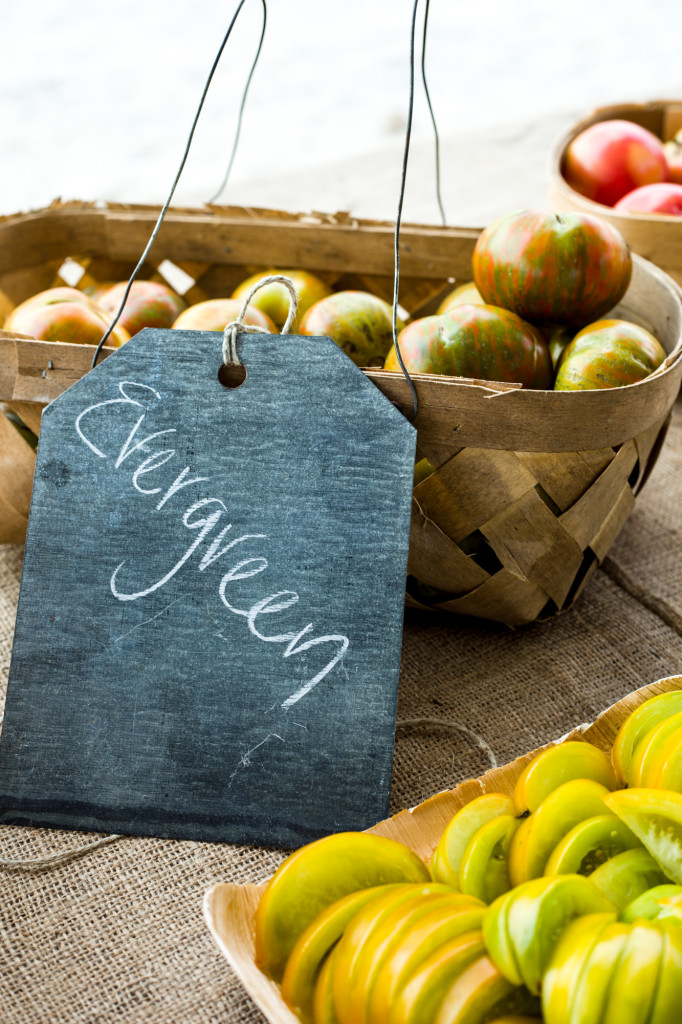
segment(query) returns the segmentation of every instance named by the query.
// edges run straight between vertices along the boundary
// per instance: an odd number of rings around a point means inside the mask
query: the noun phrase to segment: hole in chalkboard
[[[236,389],[242,386],[247,376],[246,368],[243,364],[233,365],[227,365],[222,363],[218,371],[218,379],[222,386],[228,389]]]

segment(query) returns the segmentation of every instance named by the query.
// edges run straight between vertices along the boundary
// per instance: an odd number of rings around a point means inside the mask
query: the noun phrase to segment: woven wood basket
[[[528,391],[513,385],[422,375],[414,377],[421,407],[417,418],[419,458],[426,457],[437,470],[414,487],[407,604],[519,625],[557,613],[572,603],[622,527],[658,455],[682,375],[682,307],[676,285],[653,266],[637,258],[632,283],[620,309],[623,315],[651,326],[670,355],[662,368],[644,382],[620,389],[580,393]],[[393,285],[393,224],[353,220],[344,214],[295,216],[275,211],[212,208],[169,211],[142,277],[170,280],[192,302],[228,294],[248,274],[271,267],[301,267],[316,272],[336,288],[363,288],[391,300]],[[97,282],[128,278],[160,212],[154,207],[96,206],[75,202],[0,220],[0,317],[33,293],[64,281],[82,288]],[[39,342],[0,329],[0,402],[37,434],[42,407],[90,369],[93,350],[90,346]],[[477,230],[406,226],[401,231],[401,303],[413,318],[431,313],[455,282],[469,280]],[[0,415],[0,542],[21,542],[26,529],[35,454],[8,418]],[[403,376],[369,368],[365,374],[394,402],[409,412],[412,403]]]
[[[220,951],[231,965],[248,993],[272,1024],[299,1024],[298,1019],[281,999],[279,986],[264,975],[254,963],[255,949],[254,914],[266,883],[258,885],[217,884],[207,892],[204,901],[204,918]],[[464,782],[455,789],[438,794],[412,809],[403,811],[371,828],[369,832],[404,843],[426,861],[430,860],[442,832],[457,810],[476,797],[486,792],[500,792],[511,795],[518,777],[526,764],[545,747],[541,747],[503,767],[489,771],[479,779]],[[682,675],[660,680],[632,693],[602,713],[591,725],[578,727],[560,741],[583,740],[591,743],[608,753],[620,725],[631,711],[645,700],[659,693],[682,688]]]
[[[661,214],[653,216],[646,214],[615,211],[610,207],[590,201],[571,188],[562,174],[566,150],[571,141],[583,130],[596,122],[614,119],[630,120],[646,128],[665,142],[672,138],[682,127],[682,100],[661,100],[643,104],[627,103],[600,108],[569,128],[553,145],[549,159],[549,200],[551,208],[558,212],[577,211],[598,215],[616,227],[629,242],[633,251],[650,260],[682,285],[682,224],[679,216]]]

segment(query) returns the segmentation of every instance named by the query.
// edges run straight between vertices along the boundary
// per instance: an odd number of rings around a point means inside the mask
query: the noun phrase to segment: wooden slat
[[[560,517],[560,521],[582,549],[588,547],[597,536],[606,518],[620,497],[629,475],[637,460],[637,451],[634,441],[630,441],[621,448],[607,468],[595,482],[588,492]]]
[[[413,497],[408,566],[408,573],[412,573],[421,581],[433,587],[451,592],[464,594],[480,586],[490,575],[467,555],[427,517],[419,504],[419,487]]]

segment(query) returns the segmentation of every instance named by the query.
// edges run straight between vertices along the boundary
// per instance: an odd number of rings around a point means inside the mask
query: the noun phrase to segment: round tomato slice
[[[583,820],[569,831],[557,845],[550,856],[545,868],[545,875],[575,874],[589,875],[602,864],[616,855],[626,850],[641,847],[641,843],[628,827],[613,814],[607,813]]]
[[[666,879],[658,864],[645,848],[624,851],[609,860],[591,874],[590,881],[617,909],[622,910],[638,896],[654,886],[665,883]]]
[[[368,833],[346,832],[328,836],[304,847],[288,857],[271,878],[260,900],[255,917],[255,939],[256,963],[267,974],[277,980],[281,979],[289,955],[298,937],[325,907],[351,892],[386,883],[423,883],[429,881],[429,872],[423,861],[407,847],[396,841]]]
[[[388,1024],[421,1024],[435,1020],[444,998],[455,979],[472,963],[484,955],[485,951],[481,932],[477,930],[462,935],[441,947],[428,957],[411,977],[400,992],[392,1005]]]
[[[568,925],[560,935],[544,976],[542,986],[542,1010],[544,1024],[568,1024],[572,1019],[571,1012],[573,997],[585,963],[604,929],[615,921],[615,914],[603,913],[587,915],[576,919]]]
[[[510,889],[507,860],[511,839],[521,823],[518,819],[510,815],[502,815],[481,826],[468,843],[461,860],[458,876],[460,889],[465,894],[476,897],[488,904]]]
[[[570,1020],[587,1024],[603,1024],[604,1017],[608,1004],[610,986],[614,983],[619,959],[622,955],[627,944],[631,926],[618,922],[613,922],[605,927],[586,958],[571,999]]]
[[[682,987],[682,929],[672,926],[661,926],[664,938],[664,944],[657,989],[649,1024],[679,1024]]]
[[[631,922],[641,920],[665,920],[666,924],[682,924],[682,886],[671,884],[663,884],[650,889],[627,905],[620,915],[621,920]]]
[[[429,896],[410,901],[395,909],[374,929],[362,946],[362,950],[354,969],[347,981],[348,992],[347,1011],[344,1018],[353,1024],[364,1024],[370,1018],[368,1012],[371,995],[381,969],[393,950],[401,943],[405,935],[434,909],[444,909],[454,913],[461,905],[464,897],[455,893],[442,896]]]
[[[663,749],[673,737],[677,735],[678,741],[682,728],[682,712],[679,712],[659,722],[654,726],[643,736],[634,753],[629,772],[628,783],[629,787],[652,787],[652,779],[665,764],[665,760],[661,761],[661,754]]]
[[[605,800],[608,807],[626,823],[661,867],[668,880],[682,885],[682,794],[665,790],[653,789],[633,789],[610,794]]]
[[[304,1023],[312,1019],[314,991],[321,965],[330,950],[334,946],[353,917],[367,904],[378,896],[402,888],[398,886],[380,886],[354,892],[325,908],[299,937],[288,959],[281,984],[282,998]]]
[[[431,955],[451,941],[469,932],[480,930],[485,907],[472,905],[474,901],[462,896],[460,909],[441,907],[431,910],[402,937],[400,943],[392,950],[377,976],[370,999],[368,1017],[375,1024],[384,1024],[389,1020],[391,1009],[399,994],[412,976]]]
[[[356,914],[346,928],[337,946],[336,963],[333,980],[335,1009],[341,1024],[351,1021],[351,993],[357,976],[362,969],[365,948],[389,918],[395,919],[396,911],[409,911],[434,896],[454,895],[448,887],[435,884],[414,886],[376,898]]]
[[[607,812],[602,799],[609,792],[606,787],[592,780],[576,779],[563,784],[551,792],[531,815],[525,819],[511,840],[508,861],[510,882],[514,885],[542,875],[551,853],[563,837],[576,825],[583,820]]]
[[[518,887],[511,890],[494,901],[484,916],[482,928],[487,953],[504,976],[515,985],[522,985],[522,976],[508,928],[508,915]]]
[[[579,741],[568,741],[542,751],[524,768],[515,785],[513,797],[515,814],[519,815],[534,811],[550,793],[563,784],[574,779],[590,779],[601,784],[611,791],[619,787],[609,756],[591,743]]]
[[[557,939],[568,924],[577,917],[603,912],[611,912],[614,908],[585,877],[578,875],[563,875],[550,878],[544,877],[524,883],[513,890],[506,908],[506,927],[514,957],[522,981],[532,993],[539,994],[543,977],[554,950]],[[504,965],[496,964],[504,975]],[[494,913],[491,907],[485,918]],[[484,936],[488,933],[484,924]]]
[[[488,956],[482,956],[463,971],[453,983],[445,995],[437,1017],[437,1024],[480,1024],[493,1018],[508,1013],[532,1011],[540,1006],[538,1000],[523,987],[514,986],[497,969]]]
[[[654,924],[640,922],[628,925],[627,941],[615,966],[603,1016],[600,1020],[604,1024],[640,1024],[649,1020],[656,994],[664,945],[662,930]],[[590,969],[588,960],[586,971]]]
[[[650,698],[630,713],[621,726],[614,741],[611,754],[615,772],[622,785],[628,781],[632,757],[638,745],[646,734],[660,721],[682,711],[682,689],[665,692]]]
[[[315,987],[313,1003],[313,1018],[314,1024],[338,1024],[338,1019],[334,1010],[332,984],[336,958],[337,947],[335,947],[323,962]]]
[[[436,881],[459,889],[458,873],[461,861],[468,843],[481,826],[499,816],[513,814],[513,803],[510,797],[500,793],[488,793],[475,798],[458,811],[445,829],[436,848],[430,867],[432,878]]]

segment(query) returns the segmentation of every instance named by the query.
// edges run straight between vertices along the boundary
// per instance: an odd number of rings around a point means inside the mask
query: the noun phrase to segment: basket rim
[[[653,214],[631,211],[621,211],[597,202],[586,197],[572,188],[562,173],[563,160],[567,147],[581,132],[595,123],[620,117],[627,120],[626,113],[635,111],[664,110],[671,106],[678,107],[682,112],[682,99],[669,99],[640,102],[634,101],[596,107],[591,112],[561,131],[555,138],[550,147],[547,158],[547,169],[551,186],[566,199],[581,206],[584,210],[598,216],[606,216],[615,220],[659,226],[662,230],[671,232],[673,224],[680,230],[680,216],[662,213]]]

